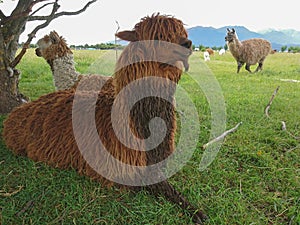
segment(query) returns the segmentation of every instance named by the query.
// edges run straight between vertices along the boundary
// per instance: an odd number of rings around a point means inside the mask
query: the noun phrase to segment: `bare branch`
[[[90,1],[81,9],[77,11],[73,12],[62,12],[57,14],[55,18],[66,15],[77,15],[83,12],[93,3],[97,1],[98,0],[94,0]]]
[[[115,35],[115,46],[116,58],[117,61],[118,57],[118,52],[117,49],[118,51],[117,46],[117,38]],[[117,28],[116,33],[119,31],[120,27],[119,23],[117,22],[119,21],[115,21],[117,25]]]
[[[52,18],[52,20],[61,16],[64,16],[77,15],[83,12],[93,3],[97,1],[98,0],[93,0],[91,1],[90,1],[81,9],[77,11],[71,12],[65,12],[65,11],[55,14]],[[49,19],[49,16],[33,16],[29,18],[28,21],[47,20]]]
[[[270,117],[268,112],[275,97],[280,87],[281,86],[278,86],[271,97],[271,98],[269,102],[265,108],[265,109],[264,112],[265,110],[265,115],[269,118]]]
[[[235,132],[242,123],[243,122],[239,122],[235,127],[231,129],[226,131],[222,134],[214,139],[203,145],[202,148],[205,149],[210,145],[223,139],[228,135],[231,133]]]
[[[50,1],[48,0],[35,0],[37,1],[33,1],[26,7],[27,8],[21,11],[23,12],[12,13],[12,15],[10,16],[5,16],[1,10],[1,14],[0,12],[1,19],[1,24],[3,25],[8,22],[14,20],[24,17],[28,17],[29,13],[31,12],[34,5],[41,2],[46,1]]]
[[[33,15],[42,9],[49,5],[53,5],[55,3],[53,2],[45,4],[44,5],[40,7],[36,10],[29,16],[29,20],[27,21],[30,21],[30,17],[31,19]]]
[[[7,18],[3,12],[2,11],[1,9],[0,12],[0,19],[2,20]]]

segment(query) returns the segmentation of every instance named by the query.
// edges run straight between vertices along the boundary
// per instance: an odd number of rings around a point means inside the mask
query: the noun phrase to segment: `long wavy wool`
[[[231,53],[236,60],[238,64],[238,69],[237,71],[238,73],[242,65],[246,63],[246,71],[247,69],[250,73],[251,72],[250,67],[250,65],[254,65],[258,63],[260,63],[259,64],[255,72],[262,70],[263,63],[268,54],[272,51],[270,42],[264,39],[258,38],[254,38],[242,41],[239,40],[234,29],[233,28],[230,32],[229,28],[228,31],[227,35],[225,39],[227,40],[227,44]]]
[[[161,40],[185,46],[189,53],[185,56],[183,64],[187,65],[187,60],[190,53],[191,42],[187,38],[187,33],[181,21],[168,16],[155,15],[144,18],[135,26],[134,30],[119,32],[116,36],[131,42],[123,51],[117,63],[114,77],[109,78],[99,93],[95,111],[95,123],[100,139],[108,152],[115,158],[124,163],[135,166],[147,166],[161,161],[174,151],[174,139],[176,128],[175,111],[172,102],[174,97],[175,87],[180,78],[182,70],[176,66],[177,61],[182,59],[182,54],[171,58],[170,64],[158,62],[144,61],[145,54],[157,54],[155,48],[146,50],[144,46],[137,45],[133,42],[147,40]],[[92,150],[88,152],[96,163],[102,156],[96,148],[96,140],[91,137],[91,128],[86,126],[87,122],[84,117],[78,121],[77,127],[72,127],[72,109],[74,97],[74,89],[59,91],[41,97],[37,100],[17,108],[12,112],[4,123],[4,130],[3,134],[6,144],[15,154],[26,155],[35,161],[40,161],[52,166],[65,169],[71,167],[77,170],[80,174],[88,176],[92,179],[100,181],[104,185],[111,186],[113,182],[101,176],[86,162],[78,148],[73,134],[74,130],[80,131],[86,146]],[[133,149],[146,150],[147,146],[144,142],[135,143],[132,139],[126,140],[134,146],[128,147],[119,141],[112,127],[111,115],[112,107],[117,96],[125,86],[138,79],[152,76],[167,78],[171,82],[162,84],[158,81],[154,82],[151,88],[165,93],[169,99],[163,99],[153,96],[147,97],[136,103],[130,111],[130,127],[135,136],[143,140],[150,136],[149,121],[155,117],[159,117],[164,120],[167,128],[166,134],[162,142],[150,151],[138,151]],[[199,222],[204,218],[203,214],[182,197],[167,180],[147,187],[150,192],[156,195],[161,194],[190,212],[193,216],[194,221]],[[124,178],[133,180],[137,177],[144,175],[129,169],[125,169],[119,166],[112,165],[107,161],[96,166],[106,171],[106,177],[116,177],[116,174]],[[95,92],[83,92],[79,93],[81,101],[77,113],[86,113],[92,110],[93,105],[89,104],[89,99]],[[119,109],[127,108],[130,101],[135,95],[135,90],[130,89],[129,93],[121,98]],[[115,119],[118,124],[125,120],[127,115],[120,113]]]

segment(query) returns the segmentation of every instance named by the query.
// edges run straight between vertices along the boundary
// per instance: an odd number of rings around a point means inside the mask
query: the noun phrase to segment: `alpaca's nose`
[[[39,48],[38,47],[35,51],[36,55],[40,57],[42,56],[41,52]]]
[[[192,45],[192,41],[188,39],[186,39],[186,41],[182,43],[181,42],[181,46],[186,47],[184,48],[190,49]]]

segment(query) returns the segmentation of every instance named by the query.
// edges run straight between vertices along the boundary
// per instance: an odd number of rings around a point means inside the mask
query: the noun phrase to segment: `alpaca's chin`
[[[176,61],[174,65],[179,69],[183,71],[185,67],[183,61]]]
[[[187,71],[189,70],[189,64],[187,60],[182,62],[184,66],[186,72]]]
[[[174,65],[175,66],[182,71],[188,71],[189,69],[189,65],[187,61],[176,61]]]

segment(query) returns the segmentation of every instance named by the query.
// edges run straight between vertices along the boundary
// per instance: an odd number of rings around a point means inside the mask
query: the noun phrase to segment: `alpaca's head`
[[[58,35],[57,32],[53,31],[48,35],[45,35],[43,38],[39,39],[37,43],[38,47],[36,50],[36,55],[43,58],[48,61],[51,60],[62,57],[68,54],[72,54],[72,52],[68,46],[64,38]]]
[[[237,39],[237,35],[234,28],[231,29],[231,31],[228,27],[227,29],[227,36],[225,37],[225,41],[228,43],[235,42],[233,41]]]
[[[176,63],[181,62],[186,69],[188,69],[188,58],[192,52],[191,50],[192,42],[188,38],[187,32],[184,26],[183,22],[173,17],[164,15],[156,14],[152,14],[154,15],[142,18],[140,22],[136,24],[133,30],[127,31],[123,31],[116,34],[118,38],[131,42],[128,46],[131,55],[135,55],[134,57],[140,60],[149,58],[154,57],[160,61],[170,65],[174,65]]]

